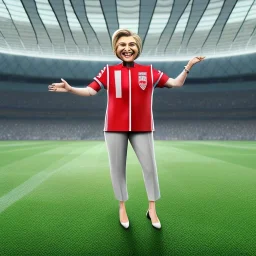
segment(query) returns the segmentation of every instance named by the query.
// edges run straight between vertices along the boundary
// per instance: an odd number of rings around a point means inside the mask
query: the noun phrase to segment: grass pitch
[[[161,194],[161,198],[157,203],[157,212],[162,225],[162,230],[154,230],[145,215],[148,204],[141,168],[135,154],[130,146],[128,150],[127,167],[127,180],[129,197],[126,207],[130,222],[130,230],[125,230],[119,225],[118,210],[118,202],[114,197],[110,177],[106,146],[103,141],[60,141],[1,141],[0,149],[0,255],[233,255],[256,255],[255,235],[256,223],[256,142],[240,141],[155,141],[155,148]]]

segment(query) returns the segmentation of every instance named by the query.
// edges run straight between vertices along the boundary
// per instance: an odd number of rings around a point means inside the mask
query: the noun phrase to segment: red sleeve
[[[169,78],[167,75],[159,70],[157,70],[153,68],[152,67],[153,77],[153,83],[154,87],[156,87],[163,88],[165,84]]]
[[[98,92],[101,88],[101,86],[95,81],[91,82],[87,87],[91,87],[93,89]]]
[[[103,88],[105,88],[106,90],[107,86],[107,79],[108,69],[108,65],[104,67],[99,73],[96,77],[94,77],[95,82],[101,87],[98,87],[94,90],[99,89],[96,91],[98,91]],[[92,87],[93,89],[95,88],[93,87]],[[94,86],[93,84],[92,86]],[[90,86],[91,88],[91,85]]]

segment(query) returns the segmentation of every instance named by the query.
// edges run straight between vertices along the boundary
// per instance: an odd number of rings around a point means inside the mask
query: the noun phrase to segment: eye
[[[133,43],[129,43],[129,46],[133,47],[136,46],[136,43],[132,42]]]
[[[118,43],[120,44],[118,45],[123,47],[127,45],[124,43]]]

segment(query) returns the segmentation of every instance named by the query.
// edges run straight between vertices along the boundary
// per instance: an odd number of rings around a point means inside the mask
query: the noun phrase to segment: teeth
[[[129,57],[133,54],[129,53],[124,53],[122,54],[126,57]]]

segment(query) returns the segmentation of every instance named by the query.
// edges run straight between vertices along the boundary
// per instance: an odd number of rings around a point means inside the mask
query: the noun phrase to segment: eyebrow
[[[128,43],[132,43],[136,44],[136,42],[130,41],[132,42],[128,42]],[[122,41],[120,43],[119,41],[119,45],[121,43],[127,43]]]

